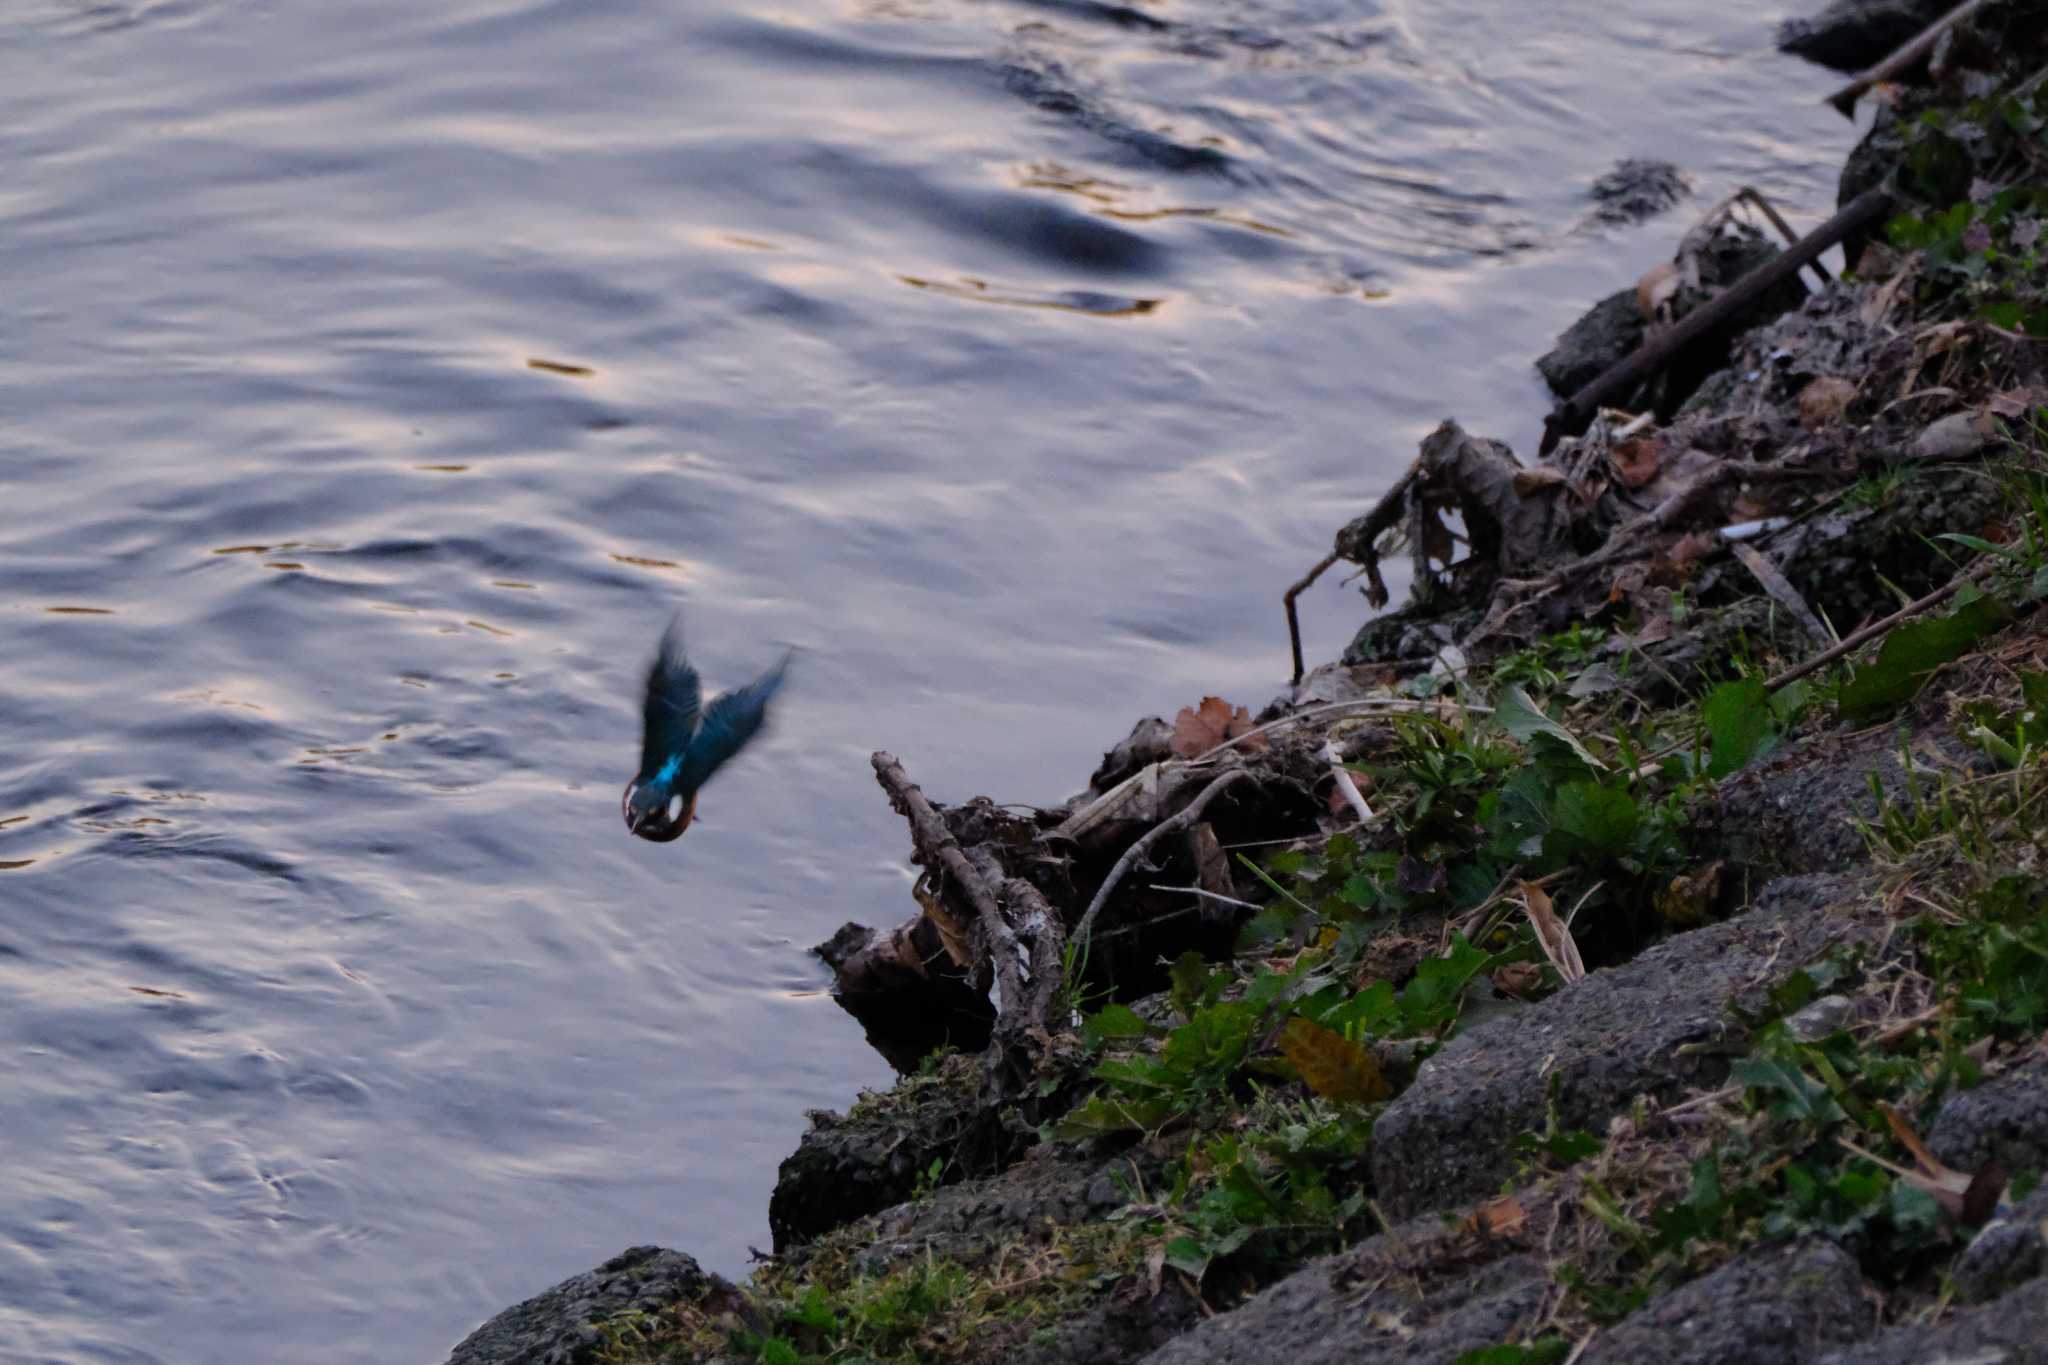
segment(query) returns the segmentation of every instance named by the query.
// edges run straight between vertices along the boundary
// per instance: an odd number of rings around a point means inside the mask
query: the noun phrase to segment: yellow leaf
[[[1367,1103],[1386,1098],[1392,1092],[1371,1052],[1364,1046],[1307,1019],[1298,1017],[1289,1021],[1277,1042],[1281,1051],[1300,1073],[1304,1082],[1318,1095],[1336,1102]]]

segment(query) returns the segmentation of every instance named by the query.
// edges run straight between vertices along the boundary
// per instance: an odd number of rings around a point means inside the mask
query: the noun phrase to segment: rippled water
[[[663,1241],[739,1273],[804,1112],[885,1079],[804,950],[848,918],[887,922],[905,912],[904,840],[864,762],[887,746],[939,797],[1059,798],[1134,719],[1219,690],[1256,707],[1285,677],[1278,595],[1445,413],[1529,447],[1545,406],[1527,361],[1584,304],[1667,251],[1681,221],[1589,231],[1584,186],[1624,154],[1677,160],[1710,198],[1752,181],[1814,220],[1851,131],[1816,103],[1824,79],[1768,51],[1777,8],[1488,0],[744,0],[740,2],[24,0],[0,21],[0,940],[0,1360],[198,1362],[431,1360],[484,1315],[634,1241]],[[748,677],[786,640],[804,649],[775,735],[721,775],[687,839],[665,847],[627,839],[615,803],[637,747],[635,685],[664,619],[679,602],[712,683]],[[1334,652],[1361,612],[1333,583],[1307,600],[1312,652]]]

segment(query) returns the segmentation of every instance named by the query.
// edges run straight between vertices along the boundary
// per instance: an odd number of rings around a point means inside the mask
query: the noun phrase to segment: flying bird
[[[702,704],[699,675],[683,653],[679,615],[666,629],[645,683],[642,754],[637,774],[624,790],[620,807],[629,833],[652,841],[665,842],[678,838],[693,820],[701,785],[763,728],[769,702],[783,682],[793,651],[749,684],[717,696],[707,705]]]

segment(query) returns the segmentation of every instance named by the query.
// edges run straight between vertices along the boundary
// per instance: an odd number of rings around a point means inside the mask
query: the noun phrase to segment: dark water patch
[[[1106,3],[1101,0],[1013,0],[1030,10],[1048,12],[1125,29],[1154,33],[1171,32],[1175,26],[1166,20],[1144,10],[1127,5]]]
[[[997,69],[1007,90],[1040,111],[1054,115],[1122,153],[1131,162],[1178,174],[1222,174],[1230,170],[1231,158],[1219,148],[1181,142],[1118,116],[1085,92],[1071,73],[1057,59],[1045,58],[1026,62],[1005,62]]]

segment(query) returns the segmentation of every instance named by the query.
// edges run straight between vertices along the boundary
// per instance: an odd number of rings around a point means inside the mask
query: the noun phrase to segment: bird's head
[[[658,782],[641,783],[636,781],[627,785],[622,796],[622,814],[629,833],[655,842],[667,842],[679,837],[692,821],[696,802],[695,794],[683,795]]]

